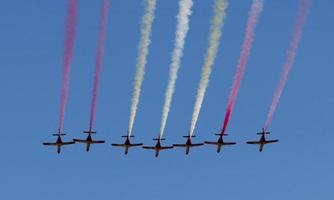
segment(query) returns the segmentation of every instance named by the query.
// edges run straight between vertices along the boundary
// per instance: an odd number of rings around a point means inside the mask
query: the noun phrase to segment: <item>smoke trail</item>
[[[223,25],[225,17],[225,11],[228,5],[227,0],[216,0],[214,7],[214,17],[212,18],[210,32],[209,41],[209,45],[207,49],[205,60],[202,70],[201,78],[198,89],[197,94],[196,100],[192,117],[191,125],[189,135],[192,136],[194,131],[195,127],[200,111],[206,90],[209,84],[209,81],[212,70],[212,66],[214,63],[219,46],[219,40],[221,36],[221,29]]]
[[[77,0],[69,0],[68,5],[68,12],[66,22],[66,31],[65,48],[64,57],[62,85],[61,94],[61,104],[60,108],[59,119],[58,130],[62,130],[63,126],[65,110],[67,102],[69,86],[70,71],[70,67],[72,60],[74,42],[76,34],[77,11]]]
[[[142,19],[141,30],[141,38],[138,49],[139,49],[137,60],[135,79],[134,87],[132,97],[132,103],[130,112],[130,116],[128,130],[128,136],[130,136],[132,132],[134,121],[136,114],[140,96],[142,83],[144,78],[145,70],[145,66],[147,61],[147,57],[149,48],[151,31],[152,26],[154,18],[154,14],[156,6],[156,0],[146,0],[146,9],[145,14]]]
[[[290,44],[288,51],[287,52],[287,56],[286,61],[283,67],[283,70],[281,74],[280,80],[274,95],[270,109],[268,113],[264,128],[267,131],[272,121],[273,116],[280,99],[282,93],[288,77],[289,72],[294,62],[296,54],[296,50],[298,47],[302,34],[302,30],[306,20],[310,5],[311,5],[311,0],[302,0],[299,9],[294,29],[292,41],[291,39]]]
[[[93,89],[93,93],[91,107],[90,122],[89,126],[92,130],[95,117],[96,109],[96,103],[98,92],[98,88],[102,63],[102,60],[104,48],[104,44],[106,31],[107,25],[107,17],[109,9],[109,0],[103,0],[102,5],[102,10],[100,21],[100,26],[98,42],[97,51],[96,63],[95,68],[95,72]]]
[[[161,138],[163,134],[165,127],[172,99],[173,93],[174,93],[178,70],[179,70],[181,58],[183,54],[184,45],[186,36],[189,29],[189,17],[191,14],[191,9],[193,4],[192,0],[181,0],[179,3],[179,12],[177,17],[178,21],[176,32],[176,36],[174,49],[172,55],[172,61],[170,66],[169,79],[168,84],[165,95],[165,102],[163,107],[161,125],[159,134],[159,138]]]
[[[236,99],[244,73],[245,67],[247,63],[252,45],[254,38],[254,31],[256,27],[257,22],[262,10],[263,6],[263,0],[253,0],[247,24],[246,32],[243,45],[242,48],[240,57],[235,76],[234,81],[228,102],[227,108],[225,116],[223,128],[221,133],[224,134],[225,132],[231,116]]]

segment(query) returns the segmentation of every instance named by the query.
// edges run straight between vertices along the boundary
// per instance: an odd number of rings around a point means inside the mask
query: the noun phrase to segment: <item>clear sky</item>
[[[2,199],[78,199],[82,200],[139,199],[165,200],[170,199],[269,199],[273,200],[288,199],[329,199],[333,198],[334,172],[333,151],[334,131],[332,119],[334,94],[333,90],[334,0],[314,0],[293,68],[272,124],[270,138],[277,138],[281,142],[266,147],[260,154],[255,146],[246,145],[244,141],[259,138],[255,134],[263,126],[280,73],[291,36],[299,0],[265,0],[264,9],[257,28],[253,47],[228,131],[230,135],[225,139],[238,142],[236,146],[224,149],[221,154],[217,154],[213,145],[195,149],[186,157],[181,149],[163,152],[157,160],[152,152],[133,148],[126,157],[122,150],[111,147],[110,142],[124,142],[120,137],[127,129],[139,37],[140,20],[143,13],[142,0],[111,0],[111,4],[95,126],[97,139],[106,139],[108,144],[92,146],[92,152],[86,153],[82,144],[64,147],[61,155],[57,155],[54,148],[42,147],[42,142],[55,140],[50,134],[57,130],[64,45],[65,0],[1,0],[0,5],[0,75],[1,105],[0,194]],[[133,131],[135,141],[153,144],[152,138],[158,134],[171,53],[173,48],[178,0],[158,0],[147,67],[142,96]],[[216,140],[214,133],[220,130],[242,43],[251,0],[232,0],[229,5],[221,43],[209,86],[195,132],[197,138],[193,141]],[[78,25],[71,75],[69,101],[65,117],[64,131],[69,134],[63,140],[69,140],[75,137],[85,137],[81,132],[88,128],[100,9],[100,1],[79,0]],[[209,32],[209,24],[212,14],[213,0],[194,0],[193,12],[172,107],[165,132],[165,145],[184,141],[181,136],[187,134],[189,126]]]

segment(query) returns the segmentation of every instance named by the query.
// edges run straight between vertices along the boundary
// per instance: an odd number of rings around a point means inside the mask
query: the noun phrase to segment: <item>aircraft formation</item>
[[[203,146],[204,144],[215,145],[217,148],[217,153],[220,153],[223,146],[236,145],[236,142],[225,142],[222,136],[226,136],[229,134],[220,134],[222,133],[214,135],[219,136],[217,141],[206,141],[203,143],[193,143],[192,140],[195,136],[182,136],[187,139],[184,144],[175,144],[168,146],[163,146],[161,142],[165,140],[165,138],[156,138],[152,139],[157,143],[153,146],[146,146],[142,143],[132,143],[131,140],[134,136],[125,135],[121,137],[125,139],[124,143],[119,144],[113,143],[112,146],[117,147],[124,148],[124,154],[127,155],[130,148],[137,147],[142,147],[143,149],[155,151],[155,157],[159,156],[161,151],[172,149],[175,147],[178,148],[185,148],[185,154],[188,155],[191,148],[196,147]],[[106,142],[103,140],[94,140],[92,137],[93,134],[96,134],[96,132],[91,130],[82,132],[88,134],[86,140],[80,139],[73,139],[72,141],[64,142],[61,137],[66,135],[65,133],[61,133],[59,129],[57,134],[51,134],[58,137],[55,143],[50,142],[46,142],[42,145],[51,146],[55,146],[57,149],[57,153],[60,154],[61,152],[61,147],[64,146],[73,144],[78,143],[82,143],[86,145],[86,151],[89,152],[91,144],[102,144]],[[263,128],[262,132],[256,134],[261,135],[260,139],[255,141],[248,141],[245,143],[249,144],[258,145],[259,149],[259,153],[263,151],[264,145],[278,142],[278,139],[272,140],[267,140],[265,136],[271,132],[266,132]]]
[[[256,27],[262,12],[264,4],[264,0],[253,0],[249,12],[243,44],[241,49],[234,80],[229,97],[225,115],[224,124],[219,133],[214,135],[218,136],[217,141],[205,141],[202,143],[193,143],[194,131],[209,82],[213,64],[218,50],[226,13],[225,12],[228,6],[228,0],[214,0],[213,15],[211,22],[208,44],[196,97],[191,123],[188,135],[184,136],[186,143],[176,144],[166,146],[161,143],[166,139],[163,136],[172,100],[176,85],[177,75],[181,62],[185,41],[189,28],[189,22],[192,11],[193,0],[180,0],[178,13],[174,47],[172,54],[168,83],[166,88],[165,101],[162,111],[161,124],[159,133],[157,137],[153,139],[157,143],[153,146],[146,146],[142,143],[131,143],[133,137],[132,132],[138,105],[140,100],[141,87],[143,82],[149,49],[151,30],[153,22],[157,0],[145,0],[145,13],[142,19],[140,32],[141,36],[139,44],[134,85],[131,104],[128,130],[126,135],[122,136],[125,140],[124,143],[113,143],[112,146],[124,148],[124,154],[127,155],[130,148],[138,147],[155,152],[155,157],[158,157],[161,151],[177,148],[184,148],[186,156],[190,153],[190,149],[206,145],[215,145],[218,154],[224,146],[236,145],[236,142],[225,142],[226,132],[233,110],[253,43]],[[105,140],[94,140],[93,135],[97,133],[93,131],[97,101],[99,81],[102,66],[102,62],[107,25],[107,18],[110,4],[109,0],[102,0],[100,25],[95,70],[89,127],[88,131],[82,132],[88,135],[85,140],[76,138],[71,141],[64,142],[61,137],[65,135],[62,131],[63,127],[65,110],[68,96],[70,73],[70,68],[72,60],[74,41],[76,34],[77,14],[78,0],[68,0],[68,14],[66,22],[66,33],[63,78],[61,94],[61,103],[59,117],[58,133],[52,135],[57,137],[56,142],[45,142],[43,145],[56,147],[59,155],[62,146],[78,143],[84,144],[87,152],[90,151],[91,145],[96,144],[104,144]],[[285,85],[290,70],[294,62],[297,48],[301,39],[303,29],[307,16],[311,2],[311,0],[300,0],[300,4],[295,23],[291,40],[287,52],[286,60],[284,64],[279,83],[275,92],[273,98],[265,123],[261,132],[257,133],[261,137],[257,140],[253,141],[247,141],[246,144],[257,145],[261,153],[266,144],[278,143],[278,139],[270,140],[266,140],[266,135],[271,134],[268,130]]]

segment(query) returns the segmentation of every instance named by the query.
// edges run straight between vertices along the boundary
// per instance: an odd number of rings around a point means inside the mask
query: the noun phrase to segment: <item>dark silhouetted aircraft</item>
[[[46,142],[42,144],[44,145],[51,146],[56,146],[57,148],[57,153],[60,154],[61,152],[61,146],[66,145],[74,144],[75,143],[74,141],[68,142],[63,142],[61,136],[67,135],[63,133],[61,133],[60,129],[58,129],[58,133],[56,134],[52,134],[53,136],[57,136],[57,139],[55,143],[50,143]]]
[[[155,150],[155,157],[158,157],[161,150],[173,149],[172,148],[174,147],[172,146],[163,146],[161,145],[161,141],[166,140],[163,138],[154,138],[153,140],[157,141],[156,145],[154,146],[143,146],[144,149]]]
[[[182,137],[187,138],[187,139],[185,144],[175,144],[172,146],[177,147],[184,147],[186,150],[186,155],[188,155],[190,150],[190,148],[195,147],[201,146],[205,144],[203,143],[198,143],[194,144],[191,142],[191,138],[196,137],[194,136],[186,135],[188,136],[184,136]]]
[[[266,134],[270,134],[270,132],[266,132],[263,128],[262,130],[263,131],[256,134],[261,135],[261,137],[259,141],[248,141],[245,143],[250,144],[254,144],[259,145],[259,150],[261,153],[263,149],[265,144],[275,143],[279,141],[278,139],[272,140],[266,140],[265,136]]]
[[[234,145],[237,143],[235,142],[225,142],[223,138],[223,136],[227,136],[229,134],[224,134],[220,133],[218,134],[214,134],[220,137],[218,139],[216,142],[206,141],[205,140],[205,144],[207,144],[216,145],[217,147],[217,152],[218,154],[221,150],[222,146],[229,145]]]
[[[90,149],[91,144],[98,144],[105,143],[105,141],[103,140],[93,140],[91,135],[96,133],[97,132],[93,131],[91,129],[88,131],[84,131],[82,132],[88,134],[87,138],[85,140],[79,139],[73,139],[73,141],[81,143],[85,143],[86,145],[86,151],[88,152]]]
[[[130,142],[130,138],[131,138],[135,137],[131,135],[126,135],[121,137],[126,138],[124,143],[122,144],[112,144],[112,146],[119,147],[123,147],[125,151],[124,152],[126,156],[128,153],[129,148],[134,147],[141,146],[144,144],[140,143],[132,143]]]

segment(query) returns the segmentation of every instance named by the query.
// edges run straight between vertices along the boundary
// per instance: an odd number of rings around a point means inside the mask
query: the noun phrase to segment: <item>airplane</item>
[[[216,145],[217,147],[217,153],[220,153],[222,146],[229,145],[234,145],[237,143],[235,142],[225,142],[223,138],[223,136],[227,136],[229,134],[219,133],[214,135],[220,136],[219,137],[218,140],[216,142],[206,141],[205,140],[205,144],[207,144]]]
[[[172,146],[163,146],[161,145],[161,141],[166,140],[163,138],[155,138],[152,140],[157,141],[156,145],[154,146],[143,146],[144,149],[155,150],[155,157],[158,157],[161,150],[173,149],[172,148],[174,147]]]
[[[135,137],[131,135],[124,135],[126,136],[122,136],[122,138],[126,138],[124,143],[122,144],[112,144],[112,146],[119,147],[124,147],[125,151],[124,152],[126,156],[128,153],[129,148],[134,147],[141,146],[144,144],[142,143],[132,143],[130,142],[130,138],[131,138]]]
[[[87,138],[85,140],[79,139],[73,139],[73,141],[81,143],[85,143],[86,145],[86,151],[88,152],[90,149],[91,144],[98,144],[105,143],[105,141],[103,140],[93,140],[91,135],[94,134],[96,134],[96,132],[91,130],[91,129],[88,131],[84,131],[82,132],[88,134]]]
[[[194,136],[186,135],[188,136],[184,136],[182,137],[187,138],[186,143],[184,144],[173,144],[174,147],[182,147],[186,148],[186,155],[188,155],[190,150],[190,148],[204,145],[204,143],[198,143],[194,144],[191,142],[191,138],[196,137]]]
[[[275,143],[279,141],[278,139],[272,140],[266,140],[265,136],[266,134],[270,134],[270,132],[266,132],[265,129],[263,129],[261,130],[263,131],[256,134],[261,135],[261,137],[259,141],[248,141],[245,143],[250,144],[255,144],[259,145],[259,151],[262,152],[265,144]]]
[[[43,145],[52,146],[56,146],[57,148],[57,153],[60,154],[61,152],[61,147],[65,145],[68,145],[76,143],[74,141],[68,142],[63,142],[61,136],[65,136],[67,134],[61,133],[60,129],[58,129],[58,133],[56,134],[52,134],[53,136],[57,136],[57,139],[55,143],[44,142]]]

